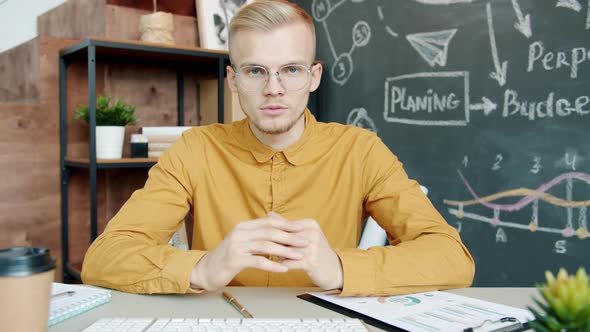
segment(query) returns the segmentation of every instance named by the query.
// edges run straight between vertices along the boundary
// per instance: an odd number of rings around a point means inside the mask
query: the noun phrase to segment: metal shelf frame
[[[190,67],[196,65],[204,67],[216,75],[218,82],[218,123],[224,123],[224,80],[226,73],[226,66],[230,64],[228,52],[189,47],[174,47],[162,45],[102,38],[87,38],[72,46],[61,50],[59,58],[60,158],[61,180],[61,226],[63,281],[69,283],[80,279],[80,273],[69,260],[68,186],[73,169],[88,169],[90,192],[90,244],[94,241],[98,235],[97,208],[97,169],[134,168],[148,168],[154,165],[155,161],[147,160],[123,162],[102,162],[96,158],[96,68],[98,60],[110,63],[139,63],[162,67],[175,67],[177,74],[177,96],[178,126],[184,126],[184,76]],[[88,160],[72,159],[67,159],[67,69],[70,64],[84,62],[85,60],[88,72],[89,131]],[[310,95],[308,106],[317,119],[321,119],[321,108],[326,97],[321,87]]]
[[[218,122],[223,123],[224,115],[224,86],[225,68],[229,63],[229,57],[226,51],[212,51],[196,48],[179,48],[149,44],[96,38],[86,39],[74,45],[61,51],[59,58],[59,98],[60,120],[60,157],[61,179],[61,223],[63,280],[67,283],[80,279],[80,272],[75,269],[69,260],[69,249],[68,186],[72,169],[80,168],[87,169],[89,173],[90,207],[90,244],[96,239],[98,230],[97,213],[97,169],[127,168],[147,168],[154,165],[155,161],[135,161],[116,163],[98,161],[96,157],[96,71],[97,61],[103,59],[109,63],[116,63],[118,58],[122,61],[137,60],[155,66],[168,66],[173,62],[177,72],[177,98],[178,126],[184,126],[184,74],[192,64],[207,62],[217,67],[218,91]],[[80,62],[86,60],[88,76],[89,134],[88,161],[67,160],[67,70],[69,65],[75,61]],[[162,57],[172,61],[161,61]]]

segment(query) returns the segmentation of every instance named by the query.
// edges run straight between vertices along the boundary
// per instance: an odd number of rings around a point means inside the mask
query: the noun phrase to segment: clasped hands
[[[190,279],[192,287],[201,288],[207,290],[215,290],[226,286],[238,273],[247,268],[254,268],[277,273],[293,270],[304,270],[308,275],[314,284],[323,289],[342,288],[343,282],[342,266],[339,258],[329,244],[317,222],[312,219],[291,221],[271,211],[266,217],[248,221],[236,225],[216,249],[206,254],[193,268]],[[270,260],[268,256],[280,257],[280,261]]]

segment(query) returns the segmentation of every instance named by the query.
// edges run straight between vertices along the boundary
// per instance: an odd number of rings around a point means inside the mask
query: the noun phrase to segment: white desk
[[[221,297],[221,291],[204,293],[195,295],[137,295],[113,291],[111,302],[60,323],[49,328],[50,332],[67,332],[80,331],[102,317],[168,317],[241,318],[240,314]],[[318,318],[345,317],[340,314],[300,299],[295,296],[309,291],[315,291],[319,289],[305,288],[264,288],[242,287],[228,287],[227,289],[255,318]],[[522,308],[533,304],[532,297],[535,293],[534,288],[468,288],[453,290],[449,292]],[[373,332],[380,330],[371,326]]]

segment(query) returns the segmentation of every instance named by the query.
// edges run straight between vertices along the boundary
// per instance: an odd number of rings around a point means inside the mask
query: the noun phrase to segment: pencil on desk
[[[241,305],[230,293],[224,291],[222,294],[223,298],[237,310],[246,318],[253,318],[253,317],[246,308]]]
[[[76,292],[74,291],[65,291],[63,292],[57,293],[52,295],[51,298],[52,300],[55,299],[63,297],[69,297],[75,295]]]

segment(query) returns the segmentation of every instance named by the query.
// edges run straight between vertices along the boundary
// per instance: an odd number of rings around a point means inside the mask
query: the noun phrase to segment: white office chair
[[[168,244],[182,250],[189,250],[188,237],[186,226],[186,222],[187,221],[183,222],[179,230],[177,230],[169,241]]]
[[[361,238],[359,242],[358,248],[366,250],[370,247],[377,246],[382,246],[387,244],[387,235],[385,230],[379,226],[379,224],[371,217],[369,217],[366,222],[363,231]],[[428,189],[420,184],[421,191],[422,190],[426,196],[428,193]]]

